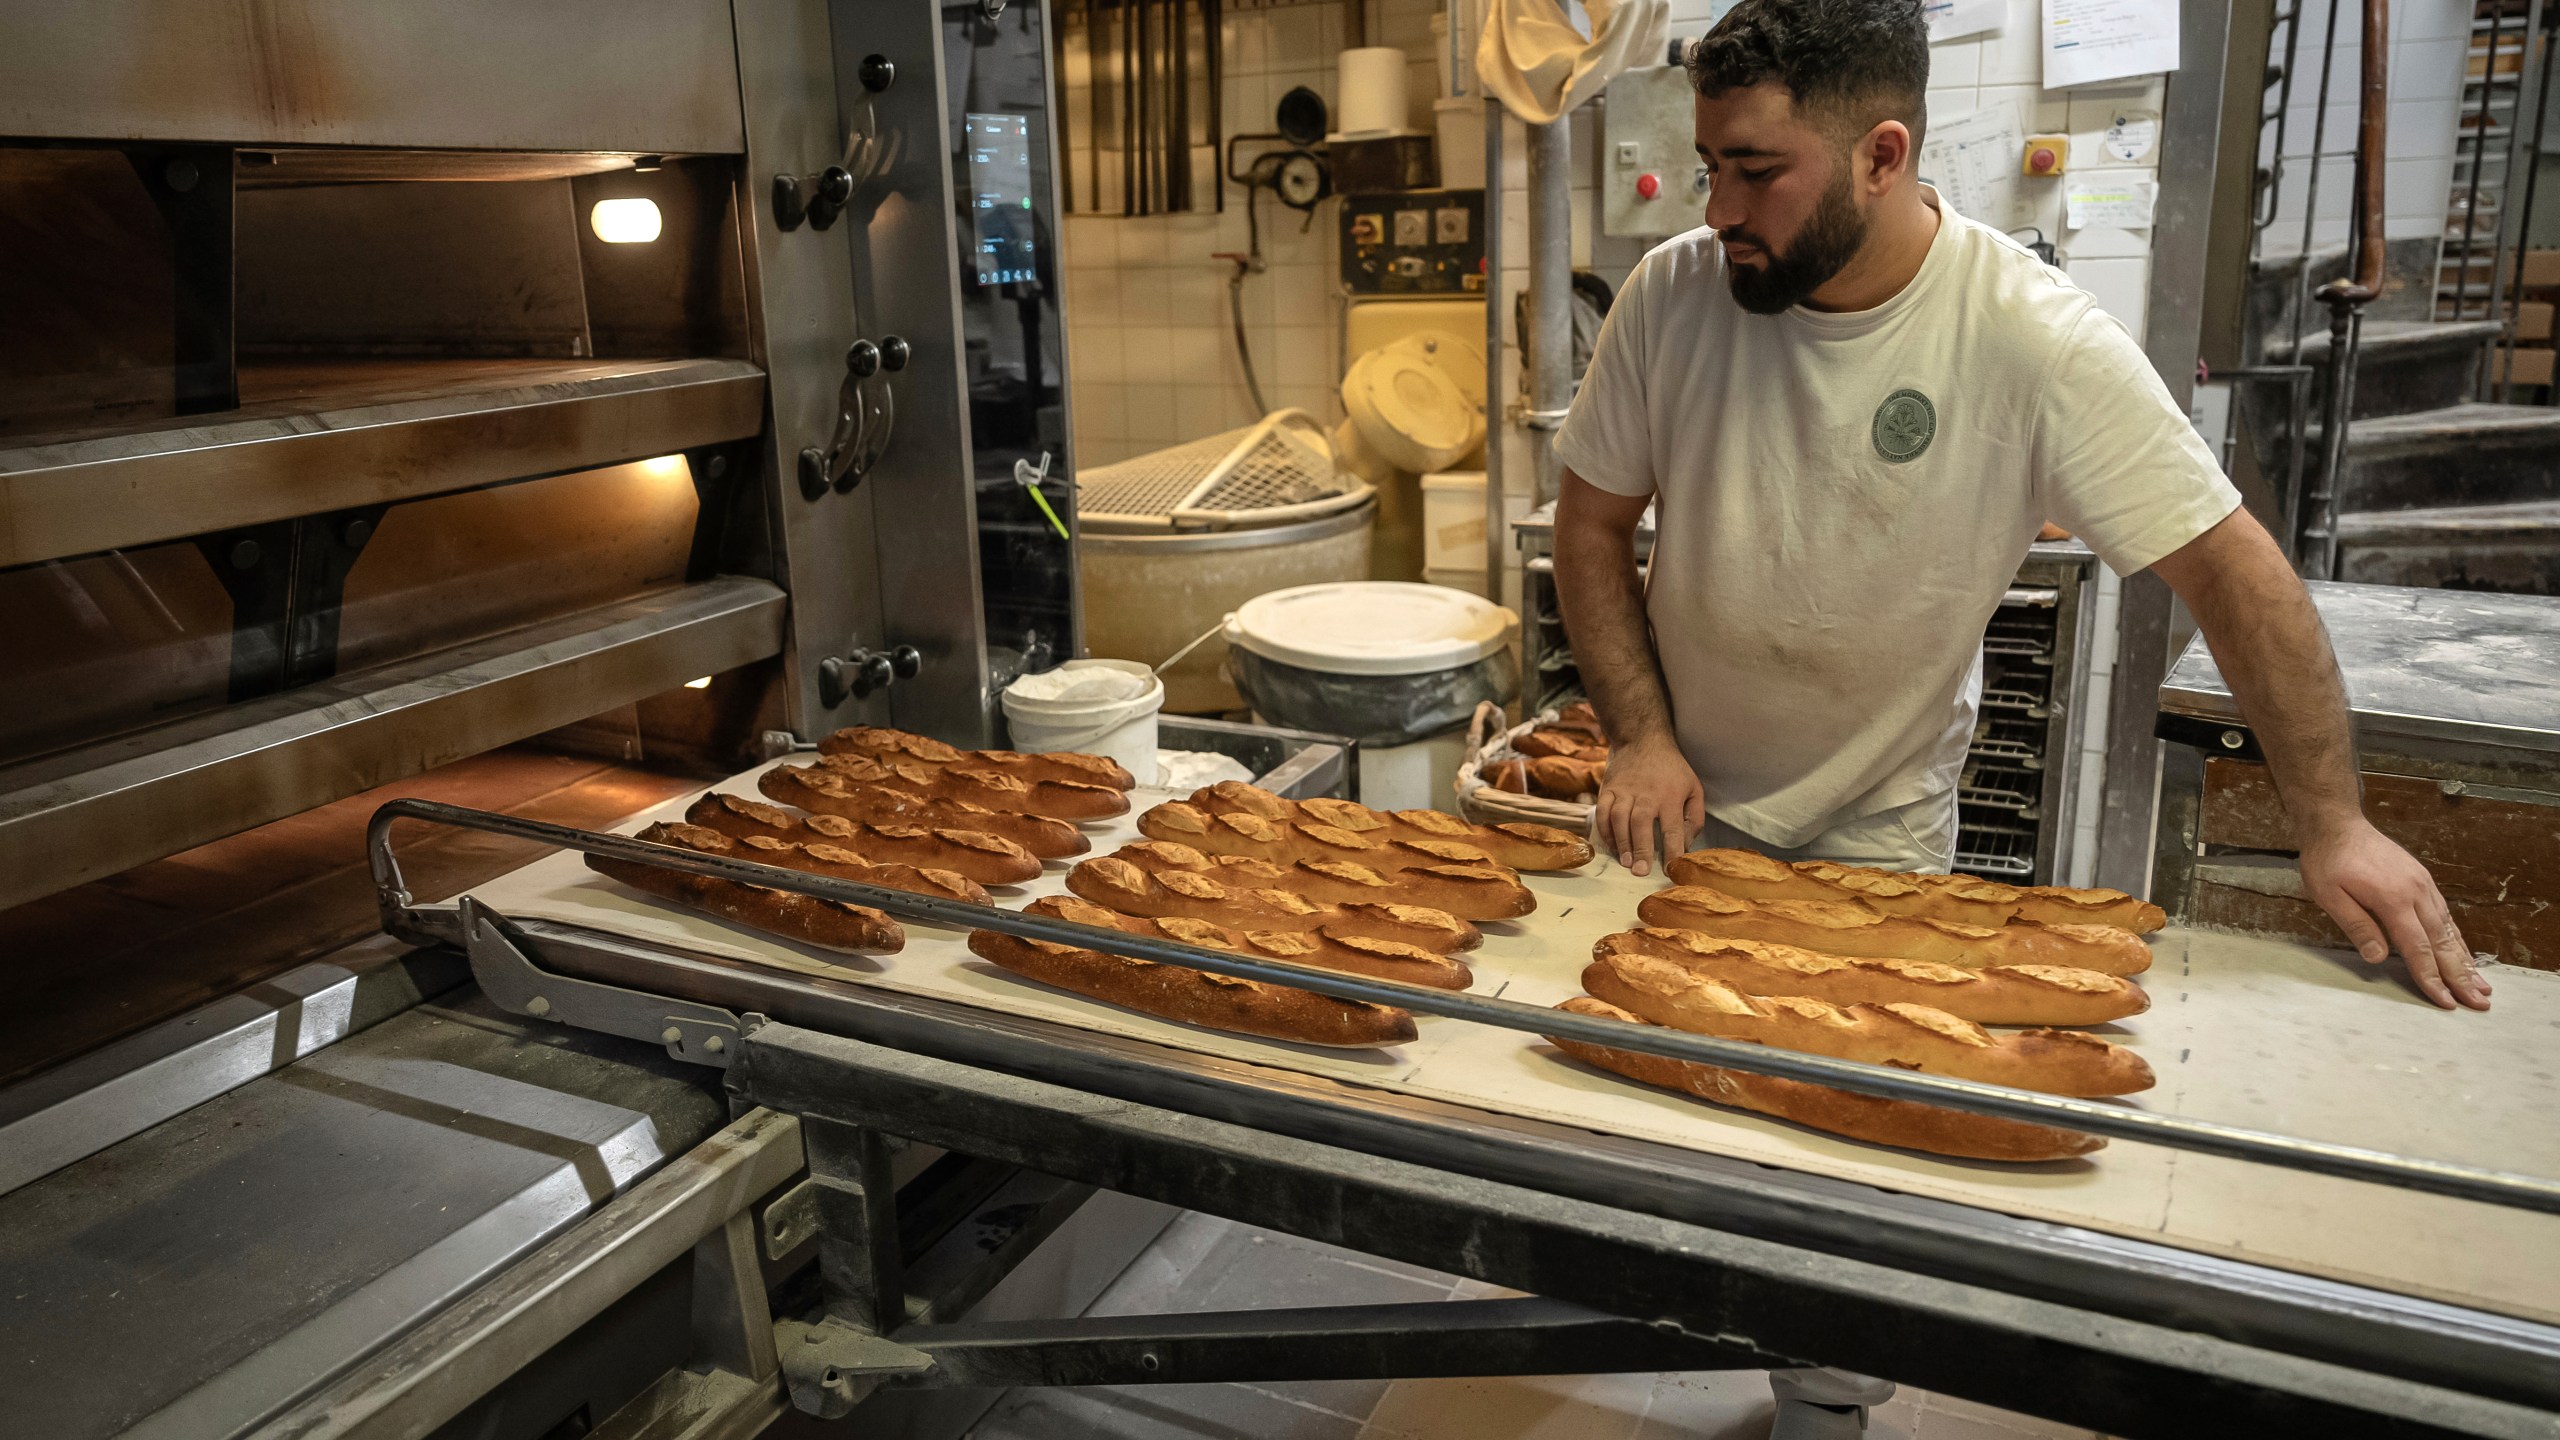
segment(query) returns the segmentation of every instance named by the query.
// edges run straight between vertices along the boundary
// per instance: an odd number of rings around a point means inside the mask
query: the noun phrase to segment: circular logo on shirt
[[[1881,403],[1874,415],[1871,427],[1872,442],[1879,456],[1891,463],[1903,463],[1916,458],[1926,451],[1934,437],[1936,425],[1934,406],[1926,396],[1917,390],[1905,388],[1895,391]]]

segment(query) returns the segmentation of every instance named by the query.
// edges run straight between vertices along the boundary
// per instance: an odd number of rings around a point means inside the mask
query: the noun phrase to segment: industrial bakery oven
[[[1982,649],[1984,678],[1980,709],[1958,788],[1959,826],[1954,870],[2012,884],[2067,882],[2087,725],[2087,647],[2094,633],[2094,554],[2076,540],[2034,543],[1986,628]],[[1524,710],[1532,714],[1586,697],[1565,630],[1553,576],[1553,502],[1514,523],[1523,571]],[[1638,532],[1639,547],[1650,552],[1650,512]]]
[[[893,723],[971,743],[994,739],[998,687],[1079,647],[1043,7],[811,0],[239,7],[119,0],[69,9],[0,3],[0,763],[0,941],[15,999],[0,1027],[0,1196],[23,1243],[85,1209],[144,1246],[202,1225],[223,1238],[143,1322],[60,1271],[0,1325],[69,1368],[20,1368],[54,1408],[9,1407],[48,1434],[104,1433],[183,1400],[189,1433],[226,1432],[459,1292],[394,1284],[424,1266],[473,1283],[719,1130],[718,1087],[629,1048],[550,1039],[473,1001],[454,967],[357,939],[377,927],[362,864],[362,816],[389,794],[418,793],[592,824],[846,723]],[[217,1102],[274,1142],[224,1159],[279,1186],[247,1213],[201,1211],[100,1148]],[[369,1147],[380,1184],[436,1195],[451,1221],[386,1221],[323,1162],[330,1136]],[[480,1151],[365,1127],[467,1111],[508,1127]],[[337,1109],[293,1109],[275,1079],[303,1060],[339,1071]],[[430,885],[457,888],[527,857],[465,844]],[[798,1164],[797,1138],[767,1136],[744,1172],[778,1179]],[[279,1239],[291,1236],[299,1300],[259,1288]],[[525,1157],[594,1143],[608,1159],[560,1174]],[[318,1350],[276,1351],[306,1321],[329,1333]],[[85,1363],[156,1378],[84,1386]]]

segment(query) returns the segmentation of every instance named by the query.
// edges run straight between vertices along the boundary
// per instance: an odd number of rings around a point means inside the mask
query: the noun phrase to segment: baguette
[[[1411,945],[1354,935],[1338,936],[1326,932],[1236,931],[1205,921],[1177,918],[1148,919],[1125,915],[1071,896],[1045,896],[1024,907],[1027,913],[1186,943],[1207,944],[1213,936],[1224,947],[1277,960],[1449,990],[1464,990],[1473,986],[1472,970],[1462,962]]]
[[[982,884],[1016,884],[1039,877],[1043,863],[1019,844],[985,832],[911,825],[868,825],[823,813],[804,820],[771,805],[716,791],[700,797],[687,811],[686,821],[740,839],[763,838],[840,846],[879,863],[903,863],[952,871]]]
[[[1552,727],[1541,727],[1519,736],[1512,744],[1516,752],[1525,757],[1551,757],[1580,760],[1601,760],[1606,758],[1607,746],[1586,736]]]
[[[1150,839],[1186,845],[1209,854],[1241,856],[1283,864],[1304,860],[1348,860],[1380,871],[1454,864],[1498,869],[1516,879],[1516,872],[1500,865],[1481,847],[1453,841],[1409,838],[1371,839],[1331,826],[1305,821],[1271,820],[1241,811],[1213,814],[1185,801],[1162,803],[1141,814],[1137,828]]]
[[[819,767],[779,766],[758,777],[758,789],[769,799],[820,815],[829,815],[871,825],[912,825],[974,831],[1009,840],[1040,859],[1062,859],[1084,854],[1091,844],[1075,826],[1062,820],[995,810],[965,801],[927,798],[899,790],[856,783],[841,772]]]
[[[1193,793],[1190,804],[1212,814],[1244,813],[1275,821],[1296,820],[1328,825],[1376,843],[1395,839],[1456,842],[1480,848],[1497,864],[1520,870],[1570,870],[1590,861],[1594,853],[1588,841],[1556,827],[1522,823],[1475,825],[1438,811],[1420,810],[1386,812],[1345,800],[1322,798],[1294,801],[1232,780]]]
[[[1708,886],[1749,899],[1854,900],[1882,913],[1991,926],[2022,918],[2044,923],[2104,924],[2139,934],[2155,932],[2165,924],[2165,912],[2119,891],[2047,887],[2016,887],[1962,875],[1920,875],[1813,860],[1788,864],[1747,850],[1711,849],[1691,852],[1666,862],[1665,873],[1678,884]]]
[[[1480,777],[1489,788],[1516,794],[1526,794],[1530,791],[1528,762],[1520,757],[1486,762],[1479,771]]]
[[[732,922],[817,948],[848,953],[871,951],[894,953],[903,947],[904,933],[897,923],[879,910],[853,904],[826,900],[591,854],[585,859],[588,867],[628,886]]]
[[[1412,1016],[1403,1010],[1322,996],[1303,990],[1211,974],[1194,969],[979,930],[970,933],[967,944],[973,953],[1010,972],[1094,999],[1176,1021],[1279,1040],[1344,1048],[1365,1048],[1402,1043],[1416,1037]]]
[[[1226,884],[1247,888],[1280,888],[1314,901],[1333,903],[1375,901],[1429,906],[1466,920],[1512,919],[1534,912],[1535,896],[1511,873],[1492,868],[1442,864],[1420,865],[1384,872],[1354,862],[1338,860],[1303,860],[1287,865],[1240,856],[1211,856],[1190,846],[1165,841],[1139,841],[1115,852],[1115,856],[1153,874],[1177,871],[1208,875]]]
[[[2022,887],[2016,919],[2050,925],[2070,924],[2110,926],[2147,935],[2165,927],[2166,915],[2161,907],[2118,890],[2061,886]]]
[[[1638,917],[1649,926],[1696,931],[1722,938],[1772,942],[1846,957],[1905,959],[1977,968],[2029,964],[2057,965],[2115,975],[2137,974],[2149,968],[2152,952],[2138,936],[2109,927],[2018,922],[1994,928],[1883,914],[1853,902],[1797,900],[1745,900],[1706,886],[1675,886],[1648,894],[1638,905]]]
[[[1565,706],[1554,720],[1545,722],[1538,727],[1541,731],[1556,732],[1561,731],[1585,736],[1604,747],[1609,743],[1606,733],[1592,705],[1585,700]]]
[[[1979,1025],[1928,1006],[1908,1003],[1839,1005],[1797,996],[1753,997],[1668,960],[1634,952],[1614,952],[1597,957],[1581,977],[1586,992],[1658,1024],[1809,1053],[2069,1096],[2116,1096],[2148,1089],[2155,1083],[2151,1068],[2137,1053],[2080,1031],[2049,1029],[1995,1035]]]
[[[644,841],[677,846],[694,851],[925,895],[977,904],[992,904],[985,890],[966,877],[949,871],[924,869],[903,863],[876,863],[855,852],[827,843],[808,844],[762,836],[739,839],[699,825],[662,823],[647,826],[635,836]]]
[[[1107,757],[1073,752],[1030,753],[996,750],[962,750],[921,734],[876,727],[853,727],[835,731],[818,743],[821,755],[858,755],[883,760],[904,760],[931,766],[959,766],[1007,773],[1027,782],[1050,781],[1105,786],[1124,791],[1134,788],[1136,779],[1125,768]]]
[[[2127,979],[2088,970],[2039,965],[1971,969],[1908,959],[1835,957],[1792,946],[1671,929],[1642,929],[1605,936],[1595,946],[1595,959],[1614,953],[1641,953],[1665,960],[1748,994],[1799,996],[1839,1005],[1909,1003],[1927,1005],[1981,1024],[2044,1026],[2098,1024],[2142,1013],[2149,1005],[2146,993]]]
[[[1130,805],[1127,793],[1106,785],[1045,779],[1030,780],[996,770],[959,765],[933,766],[906,760],[884,760],[862,755],[821,755],[818,767],[844,775],[854,783],[876,785],[925,798],[959,800],[993,809],[1073,821],[1111,818],[1128,812]]]
[[[1551,798],[1569,800],[1596,793],[1605,781],[1606,761],[1552,756],[1532,759],[1528,762],[1528,777],[1532,792]]]
[[[2075,1158],[2104,1147],[2103,1137],[1906,1101],[1869,1096],[1813,1084],[1547,1036],[1566,1055],[1612,1073],[1709,1102],[1774,1117],[1857,1140],[1961,1158],[2007,1162],[2032,1162]],[[1563,1001],[1557,1008],[1576,1014],[1642,1024],[1642,1017],[1586,996]]]
[[[1184,872],[1151,874],[1123,860],[1103,857],[1078,863],[1066,876],[1069,891],[1096,904],[1144,918],[1191,918],[1250,928],[1303,932],[1329,928],[1332,933],[1398,941],[1443,954],[1481,945],[1482,934],[1471,924],[1439,910],[1379,902],[1316,904],[1282,889],[1231,887],[1207,876]]]

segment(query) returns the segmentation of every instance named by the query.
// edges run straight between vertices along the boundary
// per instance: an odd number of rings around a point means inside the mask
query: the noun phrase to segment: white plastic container
[[[1402,133],[1407,129],[1408,55],[1399,47],[1364,47],[1343,50],[1338,57],[1336,134],[1351,138]]]
[[[1164,688],[1149,666],[1129,660],[1073,660],[1052,670],[1019,678],[1001,696],[1014,749],[1027,752],[1068,751],[1106,756],[1125,766],[1140,785],[1154,785],[1157,776],[1158,714],[1164,701]],[[1143,680],[1135,691],[1094,696],[1075,694],[1078,679],[1099,669]]]
[[[1481,471],[1446,471],[1422,475],[1425,572],[1448,570],[1470,570],[1481,576],[1486,552],[1485,473]]]
[[[1463,728],[1478,702],[1506,698],[1517,686],[1515,613],[1453,590],[1411,583],[1367,582],[1300,586],[1255,598],[1226,621],[1230,664],[1239,689],[1266,721],[1296,728],[1347,734],[1360,739],[1361,801],[1382,808],[1451,808],[1456,768],[1465,750]]]
[[[1448,189],[1482,189],[1485,184],[1484,102],[1476,97],[1440,98],[1433,105],[1441,186]]]

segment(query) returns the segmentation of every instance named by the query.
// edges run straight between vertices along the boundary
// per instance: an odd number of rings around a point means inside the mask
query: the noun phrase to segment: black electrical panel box
[[[1471,189],[1348,194],[1339,201],[1341,274],[1345,287],[1354,295],[1482,295],[1487,289],[1484,191]]]

